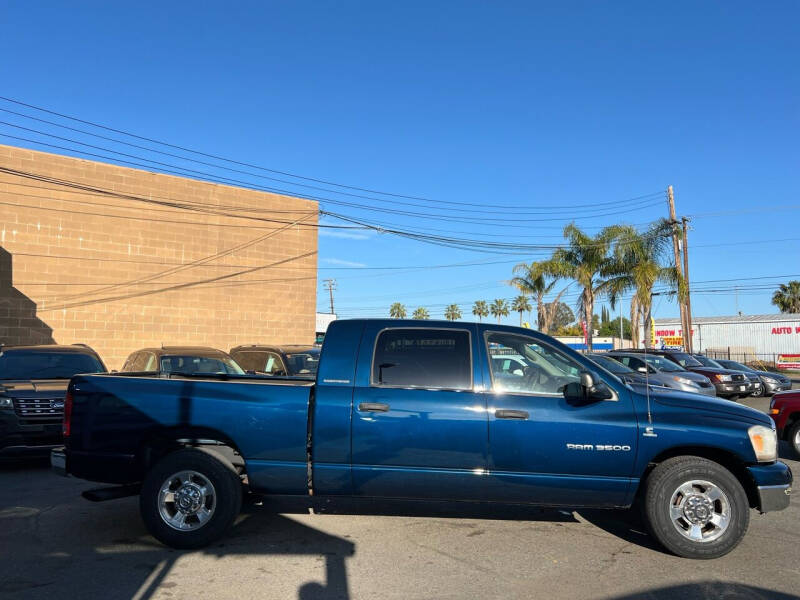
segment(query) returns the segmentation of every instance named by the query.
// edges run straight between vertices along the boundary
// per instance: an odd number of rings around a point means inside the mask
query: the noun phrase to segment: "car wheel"
[[[669,459],[657,466],[647,479],[644,500],[645,519],[651,534],[669,551],[681,557],[699,559],[708,559],[721,557],[735,548],[743,538],[749,525],[749,505],[746,493],[737,479],[726,469],[717,463],[696,456],[683,456]]]
[[[146,475],[140,493],[140,512],[147,528],[154,537],[166,545],[177,549],[188,549],[202,547],[221,537],[232,524],[240,510],[242,501],[242,482],[233,468],[215,456],[197,449],[183,449],[169,454],[159,461]]]
[[[800,459],[800,420],[796,420],[789,429],[788,434],[788,440],[797,458]]]

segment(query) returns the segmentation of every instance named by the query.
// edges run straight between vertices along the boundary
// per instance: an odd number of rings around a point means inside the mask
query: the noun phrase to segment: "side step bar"
[[[118,499],[140,494],[141,484],[130,484],[128,485],[107,487],[88,490],[81,493],[84,499],[94,502],[99,502]]]

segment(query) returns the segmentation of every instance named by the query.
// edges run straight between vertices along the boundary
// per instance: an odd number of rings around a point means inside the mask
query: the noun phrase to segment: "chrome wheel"
[[[731,510],[728,498],[720,488],[711,482],[702,480],[691,480],[678,487],[672,495],[670,502],[670,517],[676,529],[686,538],[694,542],[711,542],[723,535],[727,529],[731,519]]]
[[[214,486],[207,477],[196,471],[187,470],[178,472],[167,478],[161,486],[158,498],[158,507],[159,513],[164,522],[174,529],[181,531],[191,531],[203,527],[213,515],[216,508],[216,494]]]
[[[795,429],[793,440],[793,445],[795,449],[799,454],[800,452],[800,426]]]

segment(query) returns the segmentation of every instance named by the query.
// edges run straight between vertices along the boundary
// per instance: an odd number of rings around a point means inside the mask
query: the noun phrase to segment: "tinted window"
[[[261,370],[268,374],[278,376],[286,376],[287,374],[284,369],[283,361],[278,354],[270,352],[266,354],[266,362],[264,366]]]
[[[662,356],[650,355],[646,355],[644,358],[648,364],[660,371],[671,372],[682,371],[686,370],[684,368],[672,361]]]
[[[305,375],[315,376],[319,362],[320,350],[312,349],[307,351],[287,354],[286,358],[288,365],[289,374],[292,375],[307,376]]]
[[[702,366],[700,362],[688,354],[679,352],[674,352],[669,355],[683,367],[693,367]]]
[[[707,357],[703,356],[695,356],[694,359],[704,366],[714,368],[725,368],[715,361]]]
[[[634,372],[631,368],[613,359],[603,356],[589,356],[591,360],[612,373],[617,374],[626,374]]]
[[[257,351],[241,351],[233,354],[233,357],[242,368],[249,371],[263,371],[266,360],[266,353]]]
[[[487,338],[493,384],[493,389],[500,391],[507,391],[549,395],[563,394],[564,387],[570,383],[578,382],[581,366],[569,356],[531,338],[514,334],[492,333]]]
[[[0,379],[11,380],[50,379],[68,379],[77,374],[102,372],[106,371],[98,359],[92,355],[86,354],[59,352],[11,351],[6,353],[0,352]]]
[[[755,372],[755,370],[741,363],[735,361],[725,360],[715,360],[724,367],[730,369],[751,372]]]
[[[174,356],[162,356],[160,368],[161,372],[168,373],[184,373],[191,374],[196,373],[201,374],[205,373],[210,374],[244,374],[240,366],[231,359],[226,357],[218,357]]]
[[[393,386],[431,388],[466,389],[472,388],[470,341],[469,333],[465,331],[447,330],[395,329],[382,332],[378,338],[373,360],[372,375],[373,384]]]

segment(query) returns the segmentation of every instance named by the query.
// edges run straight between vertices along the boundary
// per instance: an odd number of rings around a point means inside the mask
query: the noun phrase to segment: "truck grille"
[[[37,422],[61,422],[64,409],[64,397],[57,397],[53,398],[13,398],[15,411],[17,415],[25,419],[35,420]]]

